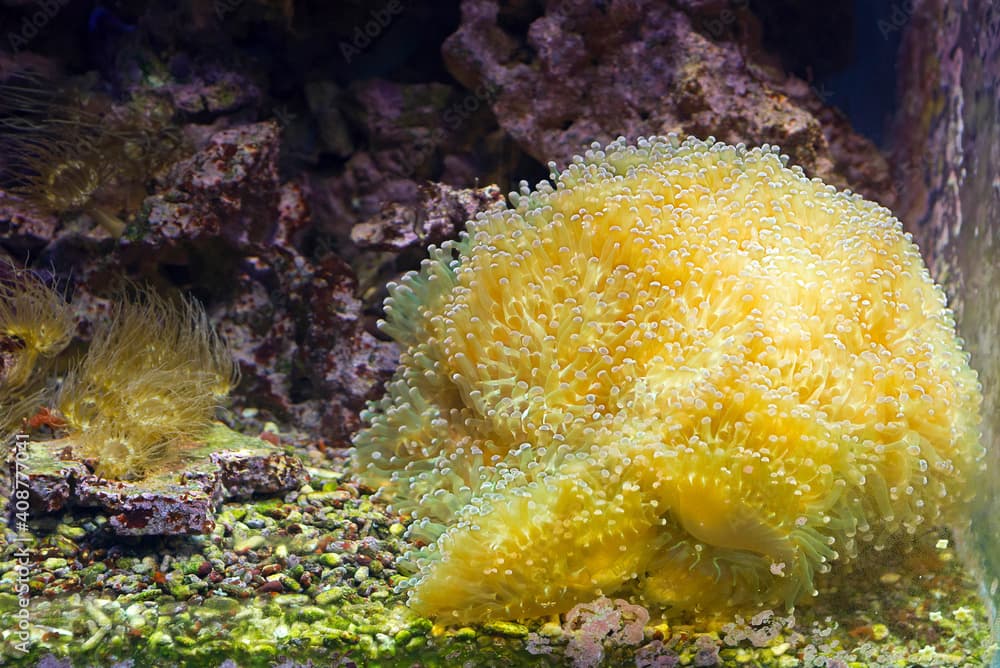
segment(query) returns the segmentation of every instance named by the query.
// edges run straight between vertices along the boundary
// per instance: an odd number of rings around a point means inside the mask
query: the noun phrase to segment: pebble
[[[490,634],[516,638],[526,637],[530,630],[524,625],[512,622],[495,621],[489,622],[483,625],[483,631]]]
[[[890,585],[895,584],[900,581],[902,576],[900,574],[893,572],[886,572],[881,575],[879,579],[882,584]]]
[[[315,598],[316,605],[325,605],[339,601],[343,598],[345,591],[342,587],[333,587],[317,594]]]
[[[173,638],[168,634],[162,631],[154,631],[149,637],[148,642],[151,647],[164,647],[173,645]]]
[[[78,540],[84,537],[87,532],[82,526],[74,526],[66,524],[60,524],[56,530],[58,534],[72,540]]]
[[[258,534],[249,536],[241,542],[234,544],[233,549],[236,552],[244,552],[262,547],[266,542],[266,538]]]

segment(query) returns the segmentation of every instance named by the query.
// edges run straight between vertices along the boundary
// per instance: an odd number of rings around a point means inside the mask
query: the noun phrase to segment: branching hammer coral
[[[356,436],[355,469],[399,510],[417,517],[409,537],[427,545],[411,554],[410,604],[417,612],[456,622],[557,614],[600,595],[629,598],[670,615],[797,603],[815,594],[815,575],[889,545],[928,524],[949,521],[972,492],[966,483],[978,460],[979,385],[955,332],[953,316],[898,220],[880,206],[807,177],[770,146],[755,149],[671,136],[597,146],[531,191],[525,183],[511,198],[512,208],[478,216],[458,241],[433,248],[421,268],[390,288],[383,329],[405,348],[386,396],[365,415],[371,425]]]
[[[108,322],[97,329],[86,356],[64,381],[57,404],[72,430],[81,455],[96,460],[96,473],[109,478],[134,478],[178,460],[183,445],[199,439],[212,424],[214,409],[238,379],[238,369],[227,346],[214,332],[202,307],[194,301],[169,302],[148,291],[117,301]]]
[[[75,330],[74,318],[67,302],[27,269],[20,269],[6,262],[0,262],[0,432],[5,434],[36,407],[40,399],[49,362],[67,346]]]

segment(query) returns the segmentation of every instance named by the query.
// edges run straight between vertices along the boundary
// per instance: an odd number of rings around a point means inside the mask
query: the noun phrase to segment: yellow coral
[[[672,613],[795,603],[813,594],[815,575],[925,525],[950,519],[978,457],[979,385],[955,334],[953,317],[900,223],[883,207],[805,176],[770,147],[754,149],[670,136],[597,147],[546,182],[511,196],[513,208],[479,216],[459,241],[432,249],[421,270],[390,287],[384,329],[406,348],[386,397],[366,415],[371,425],[356,436],[355,468],[400,510],[418,517],[410,536],[429,545],[411,554],[410,604],[420,613],[456,622],[544,615],[605,595],[625,596]]]
[[[27,269],[20,269],[7,262],[0,262],[0,339],[0,429],[4,434],[35,409],[40,401],[49,362],[67,346],[75,330],[74,318],[68,303]]]
[[[228,349],[213,330],[202,307],[192,300],[169,302],[146,290],[117,302],[107,323],[98,328],[85,358],[65,379],[57,402],[73,433],[80,455],[95,459],[99,475],[114,478],[133,478],[176,461],[184,444],[198,439],[211,426],[215,407],[238,379],[238,369]]]

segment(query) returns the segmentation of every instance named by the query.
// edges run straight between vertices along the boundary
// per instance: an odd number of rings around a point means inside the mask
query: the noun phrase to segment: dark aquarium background
[[[655,666],[974,666],[990,661],[998,583],[996,444],[1000,367],[996,245],[1000,215],[1000,10],[992,0],[835,0],[819,3],[776,0],[200,0],[160,1],[0,0],[0,296],[12,304],[31,291],[60,296],[31,318],[66,326],[66,337],[31,387],[9,385],[27,338],[10,327],[0,333],[0,380],[7,382],[0,482],[0,664],[32,666],[491,666],[496,665]],[[667,622],[628,601],[605,598],[570,615],[453,627],[417,616],[406,605],[410,522],[351,472],[352,437],[363,425],[362,410],[381,397],[400,360],[401,347],[378,329],[388,284],[420,266],[429,246],[456,239],[468,220],[499,205],[522,179],[533,185],[597,143],[670,133],[780,148],[804,172],[890,208],[918,243],[934,279],[942,283],[983,386],[986,460],[970,522],[918,531],[913,544],[823,583],[814,604],[709,622],[693,616]],[[122,303],[137,305],[131,356],[158,346],[184,351],[185,361],[125,362],[111,352],[93,383],[117,384],[123,406],[147,390],[176,414],[206,368],[236,382],[210,401],[212,422],[131,459],[103,446],[76,450],[64,407],[89,392],[78,377],[89,346],[122,319]],[[190,369],[185,381],[133,380],[173,366]],[[9,306],[0,319],[21,322],[28,306]]]

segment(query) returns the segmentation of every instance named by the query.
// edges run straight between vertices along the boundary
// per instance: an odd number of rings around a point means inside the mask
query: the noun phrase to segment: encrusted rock
[[[219,116],[256,103],[261,95],[259,90],[246,76],[226,71],[214,71],[210,69],[197,75],[189,81],[168,86],[167,91],[170,95],[176,109],[182,114],[202,120]]]
[[[775,73],[748,59],[737,42],[716,40],[700,31],[704,13],[722,3],[685,3],[697,22],[674,3],[643,0],[597,4],[578,0],[548,0],[542,16],[535,17],[525,33],[513,28],[496,0],[463,0],[461,26],[442,46],[448,70],[470,90],[491,89],[492,107],[500,124],[526,152],[544,164],[552,159],[561,165],[596,140],[604,142],[621,135],[631,138],[674,132],[751,145],[775,144],[810,173],[837,185],[845,185],[884,202],[889,183],[887,166],[872,143],[858,137],[850,153],[833,149],[831,135],[816,111],[825,107],[805,81]],[[784,89],[798,83],[806,103]]]
[[[419,247],[422,251],[428,244],[439,244],[448,239],[455,237],[466,221],[474,217],[477,212],[486,210],[502,200],[503,195],[498,187],[494,185],[473,189],[459,189],[440,183],[429,183],[420,190],[420,201],[411,204],[394,202],[386,205],[378,214],[355,226],[351,231],[351,239],[359,248],[398,252]]]
[[[22,203],[0,189],[0,235],[4,240],[3,245],[5,249],[22,251],[26,255],[35,253],[52,239],[55,235],[56,223],[56,217],[50,214],[32,211]]]
[[[398,353],[395,344],[377,339],[366,330],[361,301],[355,297],[356,283],[350,267],[336,256],[330,253],[315,267],[309,281],[302,287],[303,305],[308,315],[304,329],[305,371],[314,388],[324,397],[322,428],[324,436],[341,445],[347,445],[351,434],[360,426],[359,413],[366,401],[374,400],[381,394],[382,385],[395,369]]]
[[[214,527],[214,512],[223,500],[262,494],[274,494],[296,489],[307,481],[308,477],[300,459],[261,439],[246,437],[220,424],[214,427],[203,444],[187,453],[185,469],[155,472],[138,481],[105,480],[93,475],[85,464],[73,458],[71,444],[67,439],[29,443],[29,460],[21,465],[20,472],[28,487],[31,512],[37,514],[57,512],[70,507],[96,508],[107,513],[111,530],[120,535],[170,535],[207,533]],[[15,475],[14,461],[10,461],[11,476]]]
[[[168,177],[169,187],[162,193],[146,199],[143,214],[134,229],[126,233],[125,246],[134,245],[142,249],[185,242],[222,239],[236,248],[261,247],[273,235],[280,196],[277,163],[279,132],[277,124],[266,122],[223,130],[212,136],[207,146],[191,157],[176,164]]]

